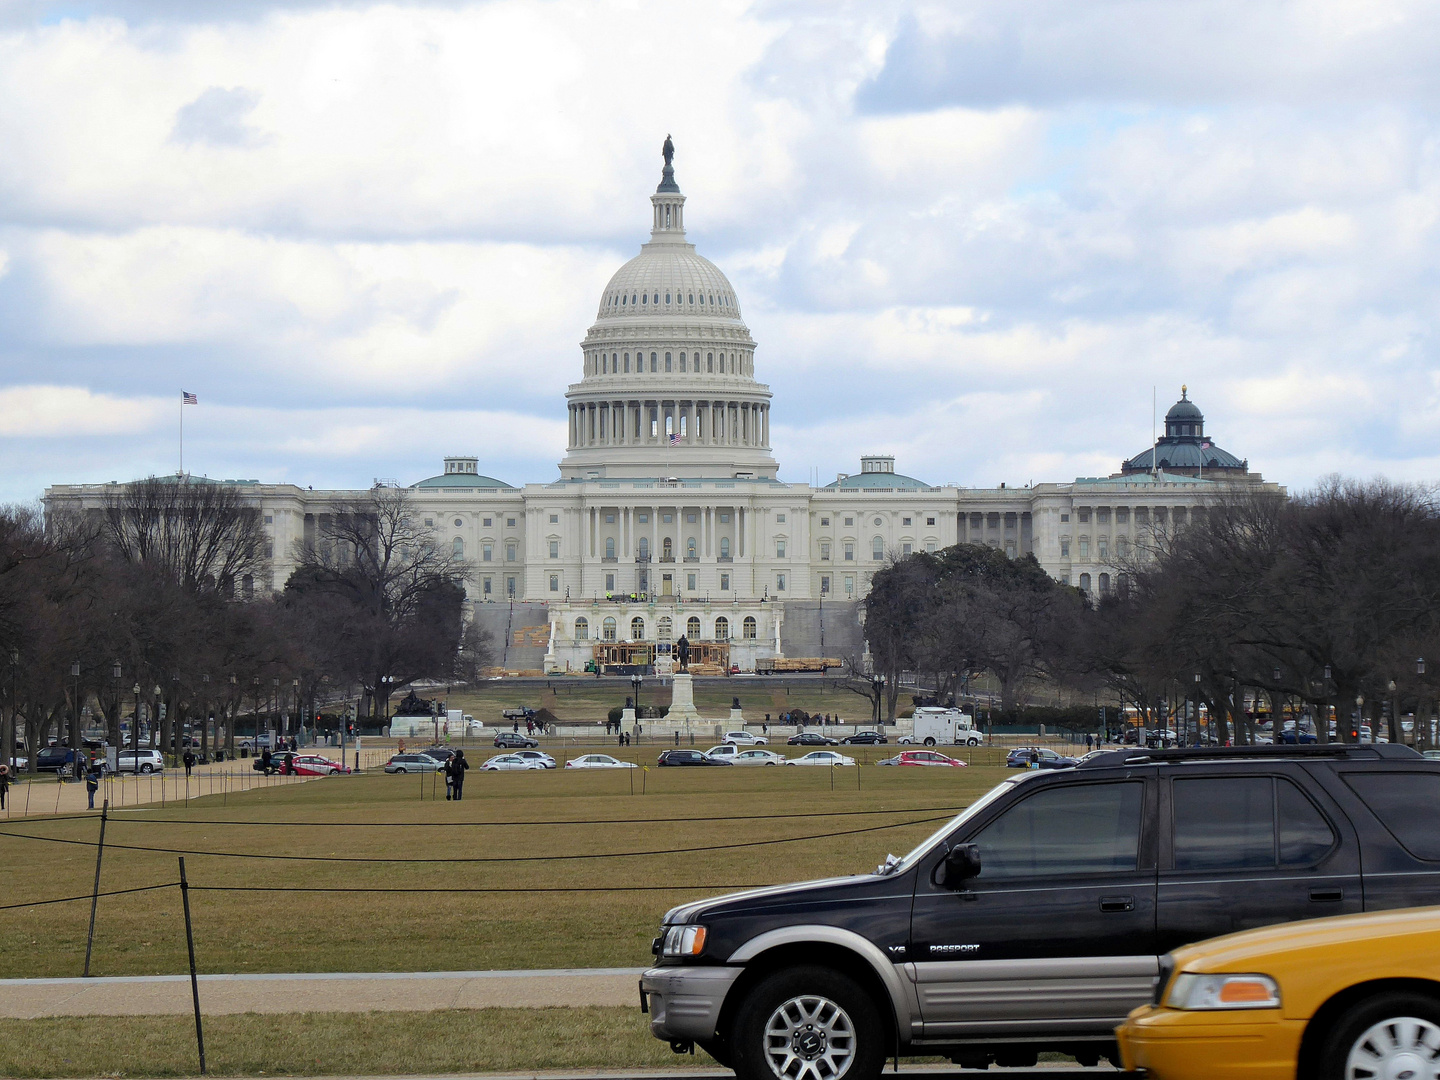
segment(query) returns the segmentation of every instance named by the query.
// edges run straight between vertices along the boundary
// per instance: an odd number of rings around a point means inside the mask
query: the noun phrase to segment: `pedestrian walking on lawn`
[[[7,795],[11,779],[10,770],[8,764],[0,764],[0,810],[5,809]]]
[[[196,756],[193,750],[187,749],[183,757],[183,762],[187,779],[191,776],[193,767],[196,761]]]
[[[98,764],[91,762],[85,776],[85,783],[88,800],[88,809],[94,810],[94,799],[99,787],[100,775]]]
[[[468,762],[465,758],[463,750],[457,750],[446,766],[449,773],[449,780],[454,800],[459,801],[462,797],[465,771],[469,768]]]

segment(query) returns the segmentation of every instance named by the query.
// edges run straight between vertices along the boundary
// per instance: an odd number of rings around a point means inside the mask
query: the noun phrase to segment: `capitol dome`
[[[613,274],[600,299],[595,320],[582,342],[582,379],[567,390],[569,439],[561,470],[563,479],[585,480],[624,476],[667,479],[776,479],[777,466],[770,451],[770,390],[755,379],[755,343],[743,319],[734,288],[717,265],[697,253],[685,234],[685,198],[674,178],[672,145],[667,138],[662,181],[650,199],[652,219],[649,241]]]

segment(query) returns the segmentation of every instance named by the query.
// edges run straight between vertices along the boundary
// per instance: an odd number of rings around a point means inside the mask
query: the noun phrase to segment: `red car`
[[[322,756],[310,754],[291,754],[282,756],[290,758],[281,771],[291,775],[310,776],[323,776],[339,773],[349,773],[351,769],[340,763]]]
[[[891,758],[878,763],[884,765],[935,766],[952,767],[967,767],[967,762],[949,757],[931,750],[906,750]]]

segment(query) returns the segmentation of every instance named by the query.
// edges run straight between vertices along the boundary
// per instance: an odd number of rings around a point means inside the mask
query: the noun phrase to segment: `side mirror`
[[[953,889],[963,888],[965,882],[978,876],[981,871],[981,857],[978,848],[972,844],[961,844],[950,847],[943,861],[936,868],[935,880],[936,884]]]

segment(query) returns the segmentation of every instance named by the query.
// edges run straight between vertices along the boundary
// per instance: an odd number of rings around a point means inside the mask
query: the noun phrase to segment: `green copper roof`
[[[913,477],[891,472],[855,473],[825,486],[829,488],[852,489],[900,489],[919,490],[928,489],[932,486]]]
[[[488,476],[471,473],[447,473],[431,477],[413,484],[412,488],[490,488],[513,489],[512,485]]]

